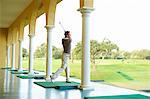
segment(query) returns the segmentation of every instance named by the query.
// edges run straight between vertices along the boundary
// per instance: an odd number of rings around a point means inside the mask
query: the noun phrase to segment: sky
[[[90,15],[90,39],[93,40],[97,40],[100,42],[105,38],[109,39],[110,40],[114,43],[118,45],[121,50],[131,51],[137,49],[149,49],[150,51],[150,0],[94,0],[94,10]],[[62,2],[57,5],[55,21],[55,28],[53,29],[52,38],[52,44],[58,48],[62,48],[61,41],[61,39],[65,36],[62,34],[64,34],[63,30],[60,24],[59,25],[60,21],[62,25],[65,30],[67,30],[71,31],[73,41],[72,42],[72,48],[74,48],[77,43],[78,42],[82,40],[82,16],[80,12],[76,10],[79,9],[79,0],[63,0]],[[36,33],[34,47],[34,51],[38,45],[39,46],[44,42],[46,42],[46,30],[44,27],[46,23],[45,20],[45,14],[44,14],[37,19],[36,28]],[[25,34],[24,42],[23,47],[28,48],[29,44],[29,39],[27,35],[28,33],[28,26],[26,26],[24,30]]]

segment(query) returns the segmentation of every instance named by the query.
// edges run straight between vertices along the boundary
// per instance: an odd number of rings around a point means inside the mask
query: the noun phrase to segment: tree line
[[[150,50],[144,49],[139,50],[135,50],[131,52],[125,51],[120,50],[118,45],[114,43],[108,39],[105,39],[101,42],[99,42],[95,40],[91,40],[90,42],[90,46],[91,50],[90,51],[91,57],[91,61],[94,65],[95,64],[95,60],[98,59],[150,59]],[[72,62],[75,59],[81,59],[82,57],[82,43],[81,41],[77,43],[74,49],[72,49]],[[46,43],[41,44],[38,48],[37,46],[37,49],[35,51],[34,56],[37,58],[41,58],[46,57],[46,52],[47,48],[46,47]],[[53,54],[53,58],[56,59],[60,59],[62,54],[63,49],[58,48],[54,46],[52,48]],[[23,57],[28,57],[28,54],[27,49],[23,48]]]

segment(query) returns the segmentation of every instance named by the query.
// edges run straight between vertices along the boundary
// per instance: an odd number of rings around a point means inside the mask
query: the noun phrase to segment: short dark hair
[[[67,36],[70,32],[71,31],[65,31],[64,35]]]

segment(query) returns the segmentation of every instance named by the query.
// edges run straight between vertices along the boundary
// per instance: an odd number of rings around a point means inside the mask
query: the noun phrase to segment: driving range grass
[[[91,80],[103,80],[106,82],[104,83],[112,84],[118,86],[134,89],[141,90],[147,89],[145,90],[150,90],[150,60],[114,60],[109,59],[105,60],[96,60],[96,69],[93,69],[91,65]],[[70,61],[70,66],[71,76],[77,78],[81,79],[81,60],[74,60],[74,61],[72,64]],[[35,59],[34,62],[34,69],[36,70],[45,71],[46,69],[46,63],[45,59]],[[52,71],[55,72],[61,65],[61,60],[59,59],[57,60],[53,59],[53,64]],[[24,68],[28,68],[28,59],[24,59],[26,60],[23,60],[23,66]],[[64,75],[65,73],[61,74]]]

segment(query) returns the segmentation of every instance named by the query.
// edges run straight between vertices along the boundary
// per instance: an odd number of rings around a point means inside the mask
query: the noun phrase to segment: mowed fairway
[[[92,64],[91,67],[91,80],[102,80],[106,81],[103,83],[111,84],[122,87],[139,90],[150,90],[150,60],[113,60],[108,59],[110,60],[96,60],[96,69],[93,69]],[[81,60],[74,60],[74,61],[72,64],[70,60],[70,62],[71,76],[77,78],[81,79]],[[34,62],[34,69],[36,70],[45,71],[46,69],[46,63],[45,59],[35,59]],[[53,60],[53,72],[55,72],[61,65],[61,60]],[[24,68],[28,68],[28,59],[24,59],[23,62],[23,66]],[[65,73],[61,74],[64,75]]]

